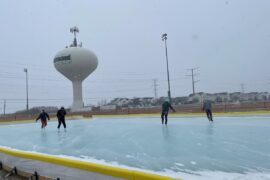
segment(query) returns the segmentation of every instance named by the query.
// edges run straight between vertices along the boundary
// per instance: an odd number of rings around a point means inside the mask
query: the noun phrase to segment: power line
[[[195,83],[199,82],[199,80],[194,80],[194,76],[200,75],[197,73],[198,74],[194,74],[194,71],[200,68],[199,67],[193,68],[187,69],[191,71],[191,74],[186,76],[191,76],[192,78],[192,84],[193,94],[195,94]]]

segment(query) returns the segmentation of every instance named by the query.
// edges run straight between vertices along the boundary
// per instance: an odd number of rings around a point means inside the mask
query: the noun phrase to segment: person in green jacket
[[[168,99],[166,99],[164,103],[162,105],[162,111],[161,115],[162,125],[164,122],[164,118],[165,120],[165,125],[167,125],[168,118],[168,114],[170,109],[174,112],[175,112],[175,109],[170,105],[172,104],[170,104]]]

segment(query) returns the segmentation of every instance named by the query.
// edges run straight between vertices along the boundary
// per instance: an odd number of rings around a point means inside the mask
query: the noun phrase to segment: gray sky
[[[75,1],[53,0],[42,1],[32,0],[25,1],[13,0],[6,1],[1,0],[0,13],[1,30],[0,41],[1,54],[0,63],[0,114],[3,110],[3,98],[7,101],[7,113],[26,108],[26,88],[24,68],[28,68],[29,82],[29,107],[45,105],[64,106],[69,107],[72,102],[72,83],[54,69],[53,60],[56,53],[72,42],[73,37],[68,28],[75,25],[79,27],[78,41],[83,42],[83,46],[93,51],[98,56],[99,62],[98,68],[83,82],[83,95],[85,104],[95,104],[99,101],[106,99],[107,101],[115,97],[135,97],[154,96],[153,79],[158,79],[158,96],[166,96],[167,89],[165,51],[164,44],[161,40],[162,33],[168,33],[168,49],[172,96],[187,96],[192,92],[191,79],[185,75],[190,74],[189,68],[198,67],[196,79],[200,80],[196,85],[196,91],[209,92],[207,93],[241,91],[242,82],[246,92],[257,91],[268,91],[270,79],[269,71],[270,63],[270,26],[269,22],[270,14],[270,0],[168,0],[117,0]]]

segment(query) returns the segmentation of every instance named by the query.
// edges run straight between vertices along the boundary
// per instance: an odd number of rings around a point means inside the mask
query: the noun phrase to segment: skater
[[[46,127],[47,125],[47,119],[50,120],[50,118],[47,112],[45,112],[44,108],[41,113],[39,115],[36,120],[36,123],[40,118],[41,122],[41,127],[42,129]]]
[[[213,121],[212,112],[212,102],[208,100],[204,100],[203,105],[202,111],[203,110],[205,112],[206,112],[207,117],[209,121]]]
[[[165,125],[167,125],[167,122],[169,110],[170,108],[174,113],[175,111],[175,109],[170,105],[172,104],[170,104],[168,99],[166,99],[164,103],[162,105],[162,111],[161,115],[162,125],[164,122],[164,117],[165,119]]]
[[[63,106],[62,108],[61,106],[61,109],[57,111],[58,125],[58,129],[59,131],[60,127],[62,123],[65,129],[66,129],[66,125],[65,120],[66,111]]]

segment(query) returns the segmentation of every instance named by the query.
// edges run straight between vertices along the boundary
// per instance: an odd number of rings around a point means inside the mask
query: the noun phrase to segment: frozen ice
[[[263,117],[258,116],[246,117],[215,117],[215,121],[211,123],[204,117],[169,117],[168,126],[162,125],[159,116],[155,117],[95,117],[91,120],[71,120],[67,121],[67,129],[66,133],[62,128],[58,133],[56,121],[49,121],[46,129],[42,131],[39,123],[33,123],[6,125],[0,125],[0,145],[17,149],[75,158],[79,158],[86,161],[93,161],[126,167],[137,168],[155,172],[166,175],[191,179],[270,179],[270,117],[267,116]]]

